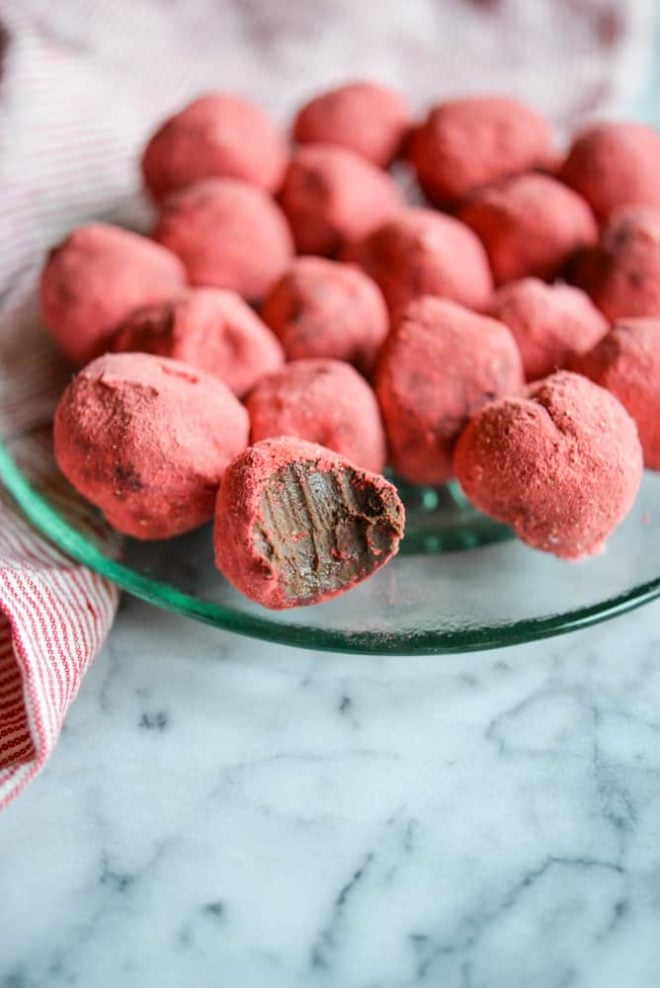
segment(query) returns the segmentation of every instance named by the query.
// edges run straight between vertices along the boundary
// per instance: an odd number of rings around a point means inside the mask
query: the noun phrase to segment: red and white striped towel
[[[417,108],[442,95],[497,89],[529,100],[561,126],[595,110],[619,110],[631,96],[648,64],[653,36],[655,0],[409,0],[386,0],[375,7],[369,0],[299,0],[275,5],[267,0],[200,0],[174,5],[164,0],[65,0],[49,5],[40,0],[0,0],[0,321],[0,434],[4,440],[27,435],[16,450],[31,459],[31,468],[49,469],[42,433],[62,381],[62,370],[38,322],[33,301],[33,279],[45,248],[77,223],[96,216],[139,225],[145,216],[138,197],[135,161],[139,146],[158,117],[206,88],[226,88],[258,100],[280,119],[312,91],[356,74],[382,79],[408,92]],[[6,497],[0,494],[0,807],[6,805],[43,766],[59,735],[65,713],[111,625],[118,594],[106,581],[67,559],[32,532]]]

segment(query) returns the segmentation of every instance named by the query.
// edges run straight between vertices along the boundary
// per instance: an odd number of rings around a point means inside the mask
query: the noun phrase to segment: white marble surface
[[[296,988],[300,986],[478,988],[649,988],[658,983],[660,960],[660,604],[584,632],[516,649],[464,656],[385,659],[314,654],[241,640],[126,600],[109,644],[84,683],[59,747],[42,777],[0,818],[0,987],[37,988],[78,985],[88,988]]]

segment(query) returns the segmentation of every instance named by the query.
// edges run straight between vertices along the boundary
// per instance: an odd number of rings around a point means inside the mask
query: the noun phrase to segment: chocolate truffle
[[[377,401],[371,388],[355,369],[346,363],[328,359],[298,360],[263,378],[249,395],[246,404],[251,424],[251,443],[282,435],[296,437],[317,443],[335,451],[365,470],[381,472],[385,464],[385,438]]]
[[[274,202],[259,189],[240,181],[228,179],[207,179],[170,196],[165,202],[154,232],[154,238],[181,258],[193,285],[232,289],[251,301],[258,301],[288,266],[293,252],[293,243],[285,218]]]
[[[249,427],[247,412],[222,382],[179,362],[151,355],[131,353],[102,355],[82,370],[65,391],[56,410],[54,429],[55,454],[59,467],[74,487],[102,511],[110,524],[120,531],[144,540],[169,538],[197,527],[212,516],[217,489],[227,464],[246,447]]]
[[[41,274],[39,289],[42,318],[64,354],[73,366],[81,366],[106,350],[110,339],[118,323],[135,307],[161,301],[180,291],[186,280],[186,273],[179,259],[165,248],[138,234],[105,224],[93,223],[76,229],[60,244],[50,251]]]
[[[494,296],[489,314],[506,324],[512,332],[521,354],[525,374],[528,380],[538,379],[569,365],[571,358],[590,349],[608,330],[607,322],[585,293],[578,289],[562,283],[549,285],[535,278],[528,278],[502,286]]]
[[[251,446],[227,467],[218,496],[214,537],[216,564],[224,577],[246,596],[267,608],[278,609],[320,603],[349,590],[387,563],[397,551],[404,527],[404,510],[394,487],[381,476],[360,469],[339,455],[311,442],[280,436]]]
[[[632,318],[616,323],[605,337],[588,353],[576,359],[571,368],[584,375],[616,396],[636,422],[644,456],[645,466],[653,470],[660,470],[660,318]]]
[[[423,295],[434,295],[449,298],[475,309],[483,309],[489,302],[494,287],[486,255],[480,241],[470,229],[456,219],[428,209],[411,208],[402,211],[345,251],[345,258],[356,262],[380,286],[391,313],[395,314],[410,300]]]
[[[614,213],[602,232],[598,245],[577,259],[572,271],[572,280],[587,292],[595,304],[610,321],[629,316],[660,316],[660,210],[643,207],[627,207]]]
[[[298,252],[306,254],[333,254],[345,241],[361,237],[398,211],[402,206],[402,198],[396,186],[390,177],[353,152],[337,146],[316,144],[301,147],[292,157],[280,191],[280,203],[291,227]]]
[[[606,220],[614,210],[627,205],[644,205],[660,208],[660,134],[639,123],[604,122],[589,126],[577,136],[559,173],[559,178],[581,195],[588,202],[599,219]]]
[[[136,310],[121,324],[111,344],[113,352],[144,352],[175,359],[221,378],[236,395],[242,396],[264,375],[280,366],[284,359],[283,351],[275,336],[239,295],[232,291],[209,288],[192,289],[168,301]]]
[[[171,192],[211,177],[239,179],[273,193],[281,182],[287,155],[286,144],[274,125],[255,104],[230,94],[217,92],[201,96],[164,122],[147,143],[141,164],[145,183],[155,201],[160,201]]]
[[[405,100],[398,92],[381,85],[364,81],[348,83],[316,96],[302,107],[295,118],[293,130],[295,140],[302,144],[319,143],[342,146],[360,155],[376,166],[385,167],[395,158],[401,147],[408,125],[408,112]]]
[[[479,191],[459,210],[459,217],[479,236],[486,250],[496,283],[500,284],[527,276],[551,279],[558,275],[570,259],[583,248],[594,243],[597,238],[597,225],[589,207],[579,195],[549,176],[540,174],[525,174]]]
[[[441,103],[432,108],[425,122],[416,130],[411,143],[411,159],[424,193],[434,204],[446,206],[454,205],[483,185],[493,183],[546,164],[551,155],[549,128],[545,121],[530,108],[512,99],[492,96],[455,99]]]
[[[454,445],[469,416],[489,400],[522,391],[524,380],[520,355],[510,331],[503,323],[475,313],[447,300],[425,297],[411,302],[403,311],[400,319],[384,345],[376,372],[375,387],[386,430],[392,467],[404,479],[413,483],[442,484],[453,475],[452,458]]]
[[[534,547],[567,559],[578,559],[599,552],[610,533],[625,517],[633,503],[642,475],[642,453],[634,421],[615,397],[582,376],[564,370],[529,386],[526,396],[505,398],[488,404],[472,418],[456,446],[455,472],[467,497],[480,511],[512,527],[520,539]]]
[[[261,316],[279,338],[288,359],[293,360],[310,357],[329,357],[351,363],[367,376],[371,372],[379,349],[389,329],[388,314],[381,292],[373,280],[356,267],[317,257],[302,257],[295,260],[280,280],[272,288],[261,307]]]

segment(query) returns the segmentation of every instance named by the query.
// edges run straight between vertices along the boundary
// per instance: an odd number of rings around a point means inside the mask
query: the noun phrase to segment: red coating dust
[[[278,368],[284,361],[283,351],[275,336],[239,295],[232,291],[209,288],[192,289],[168,301],[136,310],[121,325],[110,343],[113,352],[142,352],[172,358],[219,377],[239,397],[248,392],[262,376]]]
[[[102,223],[93,223],[74,230],[57,246],[50,251],[40,277],[39,296],[42,318],[62,352],[75,368],[83,365],[106,350],[117,325],[136,307],[159,302],[181,291],[186,281],[186,272],[179,259],[165,248],[138,234]]]
[[[571,259],[582,249],[595,243],[598,235],[596,223],[588,204],[576,193],[549,176],[531,173],[512,178],[499,185],[488,187],[478,192],[459,210],[458,215],[480,238],[486,250],[495,280],[498,285],[528,276],[551,279],[557,276]]]
[[[484,185],[498,182],[511,176],[546,165],[551,157],[550,133],[547,123],[530,108],[514,100],[496,96],[450,99],[433,107],[422,125],[417,128],[412,139],[410,157],[423,191],[431,202],[439,206],[454,206]]]
[[[296,141],[302,144],[317,143],[337,145],[352,151],[378,167],[387,167],[400,152],[409,124],[409,116],[406,102],[401,94],[383,85],[360,81],[345,84],[316,96],[300,108],[294,121],[293,134]]]
[[[311,359],[291,362],[280,370],[263,378],[249,395],[246,404],[251,424],[251,442],[282,435],[305,439],[333,450],[363,469],[378,473],[384,469],[386,454],[385,435],[375,394],[362,376],[351,365],[336,360]]]
[[[208,286],[233,290],[250,301],[259,301],[273,283],[287,268],[293,253],[292,237],[285,218],[275,203],[261,190],[244,182],[230,179],[207,179],[167,197],[153,233],[154,239],[178,255],[186,268],[191,284],[198,286]]]
[[[608,323],[586,294],[577,288],[561,283],[549,285],[535,278],[527,278],[501,287],[495,294],[489,312],[495,318],[505,323],[511,331],[520,351],[527,380],[535,380],[568,366],[573,357],[587,351],[607,332]]]
[[[163,123],[147,143],[141,163],[145,184],[155,201],[160,202],[170,193],[207,178],[215,177],[240,179],[272,193],[280,184],[288,153],[284,139],[259,107],[246,100],[228,93],[209,93],[195,100]]]
[[[281,437],[263,441],[250,447],[227,467],[218,495],[214,536],[216,564],[225,578],[250,599],[268,608],[277,609],[320,603],[346,592],[385,565],[398,549],[404,526],[404,509],[393,486],[380,475],[361,470],[336,453],[304,440]]]
[[[428,209],[408,208],[379,227],[362,240],[350,246],[346,253],[346,259],[357,263],[379,286],[393,316],[412,299],[425,295],[446,297],[474,309],[483,309],[489,304],[493,288],[492,277],[484,248],[474,233],[465,225],[452,217]]]
[[[513,337],[505,324],[477,314],[447,300],[426,297],[416,300],[406,307],[383,348],[375,377],[375,388],[387,434],[391,466],[400,477],[412,483],[441,485],[453,476],[453,447],[469,417],[491,399],[521,392],[524,383],[521,359]]]
[[[332,255],[347,241],[362,237],[400,210],[403,204],[400,192],[390,176],[348,149],[327,144],[315,144],[301,147],[293,154],[279,194],[280,204],[290,224],[298,253]]]
[[[602,232],[599,243],[579,258],[572,272],[572,280],[589,294],[594,303],[610,321],[628,317],[660,316],[660,210],[647,207],[627,207],[614,213]]]
[[[609,332],[592,350],[575,361],[572,369],[584,375],[616,396],[636,422],[644,456],[644,464],[649,469],[660,470],[660,318],[630,318],[616,323]]]
[[[295,259],[288,270],[267,295],[261,307],[261,316],[277,336],[289,360],[317,357],[333,358],[351,363],[366,375],[371,373],[381,345],[389,329],[388,313],[381,292],[373,280],[356,267],[322,258],[309,256]]]
[[[630,511],[642,477],[642,452],[635,423],[615,396],[578,374],[562,371],[529,386],[525,396],[504,398],[487,405],[472,418],[457,444],[454,461],[456,474],[467,497],[478,510],[512,527],[518,537],[528,545],[565,559],[578,559],[600,552],[608,536]]]
[[[217,489],[227,464],[247,446],[249,423],[244,408],[220,380],[175,361],[150,355],[134,354],[109,354],[95,360],[77,375],[63,394],[56,411],[54,427],[55,456],[60,469],[75,488],[102,511],[110,524],[121,532],[143,540],[170,538],[199,526],[212,516]]]
[[[583,196],[600,220],[607,220],[614,211],[625,206],[642,205],[660,208],[660,135],[649,127],[633,122],[604,122],[587,127],[575,138],[559,174],[559,179]]]

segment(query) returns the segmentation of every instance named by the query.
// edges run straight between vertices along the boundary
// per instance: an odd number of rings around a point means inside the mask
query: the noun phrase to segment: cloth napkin
[[[84,524],[95,524],[52,469],[46,429],[66,374],[38,320],[33,286],[45,249],[75,225],[93,217],[143,227],[150,217],[140,197],[136,162],[141,144],[158,119],[207,88],[231,89],[260,102],[283,123],[295,104],[317,90],[351,77],[372,77],[403,89],[418,112],[433,99],[468,92],[499,91],[527,99],[563,129],[593,112],[616,112],[630,100],[648,66],[654,29],[654,0],[449,0],[382,0],[280,0],[60,0],[56,5],[39,0],[0,0],[0,411],[0,435],[10,450]],[[111,626],[117,604],[116,589],[51,546],[33,532],[6,495],[0,493],[0,808],[14,798],[44,765],[57,740],[67,710]]]

